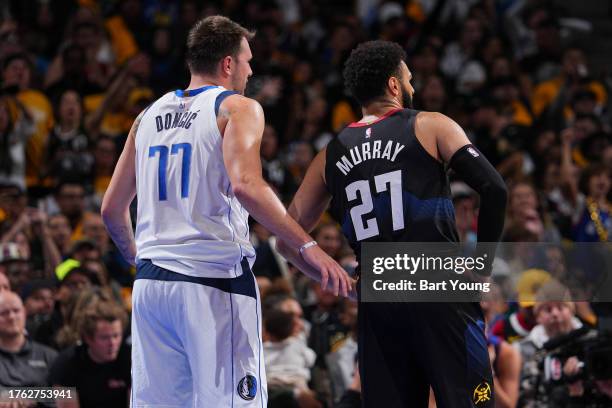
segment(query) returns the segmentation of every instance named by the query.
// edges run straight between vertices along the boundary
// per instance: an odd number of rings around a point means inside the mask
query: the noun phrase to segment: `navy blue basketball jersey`
[[[327,145],[325,174],[327,189],[333,197],[330,209],[332,217],[341,224],[342,230],[360,260],[360,242],[459,242],[447,174],[444,164],[438,161],[427,152],[415,136],[414,125],[418,111],[409,109],[393,110],[373,123],[352,123]]]

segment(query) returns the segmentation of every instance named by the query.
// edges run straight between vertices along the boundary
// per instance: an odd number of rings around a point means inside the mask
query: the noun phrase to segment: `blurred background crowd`
[[[375,38],[399,42],[406,50],[415,90],[414,109],[441,112],[456,120],[506,180],[510,193],[504,241],[564,244],[572,242],[610,242],[612,235],[611,191],[612,145],[609,91],[612,85],[609,36],[612,32],[612,8],[607,2],[531,0],[221,0],[204,2],[192,0],[6,0],[0,4],[0,386],[64,385],[77,387],[81,407],[127,407],[130,382],[129,339],[130,296],[134,273],[110,241],[98,210],[131,124],[140,111],[166,92],[187,86],[189,78],[184,59],[186,32],[200,17],[220,13],[258,31],[252,42],[254,75],[246,93],[264,106],[266,122],[261,151],[265,176],[286,204],[291,200],[311,160],[344,126],[361,118],[359,108],[343,90],[342,65],[357,43]],[[359,406],[359,378],[355,374],[357,305],[321,291],[319,286],[307,281],[275,251],[274,238],[260,224],[251,224],[252,240],[258,254],[254,269],[262,293],[265,356],[272,407]],[[490,352],[494,368],[499,407],[528,406],[583,406],[591,395],[612,398],[612,383],[579,377],[580,364],[570,358],[563,360],[563,373],[572,380],[559,387],[563,403],[547,401],[550,390],[528,379],[538,367],[534,359],[546,340],[580,327],[594,327],[597,318],[587,302],[559,301],[554,271],[531,269],[524,280],[522,301],[509,303],[498,293],[482,304],[489,319]],[[475,242],[478,198],[464,183],[453,179],[452,192],[461,240]],[[335,223],[325,216],[313,234],[320,246],[352,273],[357,262]]]

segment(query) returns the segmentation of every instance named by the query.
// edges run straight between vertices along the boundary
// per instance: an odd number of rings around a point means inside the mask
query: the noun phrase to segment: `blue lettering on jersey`
[[[167,200],[167,169],[168,155],[169,151],[168,146],[162,145],[158,145],[149,147],[149,158],[154,157],[159,153],[158,178],[158,197],[159,201],[163,201]],[[181,198],[187,198],[189,194],[189,186],[191,159],[192,147],[190,143],[179,143],[177,144],[172,144],[170,150],[170,155],[177,155],[181,149],[182,151],[181,182]]]
[[[186,111],[184,112],[175,112],[173,117],[172,113],[167,113],[163,115],[158,115],[155,117],[156,127],[157,131],[160,132],[164,130],[168,130],[172,129],[179,128],[189,129],[192,123],[198,115],[199,110],[195,112]]]

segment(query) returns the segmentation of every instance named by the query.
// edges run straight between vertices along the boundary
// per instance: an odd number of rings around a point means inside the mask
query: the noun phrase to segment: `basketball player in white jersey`
[[[102,212],[108,231],[125,258],[138,267],[133,291],[132,346],[132,407],[266,407],[267,395],[261,341],[261,317],[258,291],[250,268],[256,254],[249,241],[248,214],[302,254],[307,275],[320,281],[324,288],[346,296],[353,283],[340,266],[322,251],[313,240],[289,215],[269,185],[263,180],[260,159],[260,144],[264,127],[264,113],[257,102],[242,95],[251,72],[249,61],[252,57],[248,42],[253,34],[226,17],[212,16],[197,22],[188,35],[187,61],[191,74],[190,87],[166,94],[141,113],[133,125],[103,201]],[[128,208],[135,195],[138,199],[136,232],[134,237]]]

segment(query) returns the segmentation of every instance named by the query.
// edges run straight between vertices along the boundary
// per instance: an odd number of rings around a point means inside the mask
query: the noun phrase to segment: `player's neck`
[[[220,79],[208,76],[198,75],[192,75],[191,78],[190,83],[186,90],[192,90],[200,88],[206,86],[222,86],[227,89],[229,85],[225,83],[226,82]]]
[[[362,107],[362,113],[363,117],[360,121],[375,119],[379,117],[383,116],[392,110],[399,109],[403,108],[397,100],[393,99],[386,99],[382,100],[373,102],[367,106]]]

